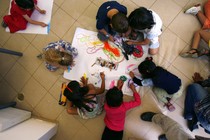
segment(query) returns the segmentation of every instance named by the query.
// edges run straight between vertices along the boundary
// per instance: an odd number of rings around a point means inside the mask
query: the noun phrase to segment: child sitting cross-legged
[[[88,83],[88,78],[82,77],[81,76],[81,80],[82,84],[76,81],[73,81],[69,82],[65,90],[64,91],[64,95],[68,100],[69,101],[68,104],[67,112],[70,114],[75,115],[79,115],[81,118],[86,119],[93,118],[102,113],[104,104],[103,97],[105,89],[105,75],[102,71],[100,74],[101,80],[101,87],[99,88],[96,87],[92,84]]]
[[[181,83],[181,79],[180,79],[176,76],[163,68],[159,66],[156,66],[154,62],[152,61],[152,57],[147,57],[146,60],[139,64],[138,69],[140,73],[142,76],[143,80],[141,80],[136,77],[135,76],[133,72],[131,70],[129,74],[133,81],[140,86],[153,86],[153,91],[157,97],[158,100],[164,103],[164,107],[165,105],[167,107],[169,111],[174,111],[175,109],[171,102],[172,98],[174,100],[181,96],[182,92],[181,87],[182,89]]]

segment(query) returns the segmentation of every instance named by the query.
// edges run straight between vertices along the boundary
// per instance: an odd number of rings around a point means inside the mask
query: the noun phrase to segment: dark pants
[[[107,127],[105,127],[102,137],[102,139],[100,140],[122,140],[123,136],[123,130],[121,131],[116,131],[112,130]]]
[[[196,117],[196,115],[194,111],[194,107],[195,103],[199,102],[200,101],[205,98],[208,94],[208,92],[200,85],[195,83],[193,84],[192,84],[188,86],[185,100],[184,114],[184,118],[188,120],[189,120]]]

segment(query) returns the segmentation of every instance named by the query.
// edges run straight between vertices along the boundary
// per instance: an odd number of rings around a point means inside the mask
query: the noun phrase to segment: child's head
[[[111,23],[112,27],[116,32],[120,33],[124,33],[128,31],[129,27],[128,20],[125,14],[119,12],[117,13],[112,16]]]
[[[73,63],[73,59],[72,55],[64,51],[61,52],[61,51],[54,49],[51,48],[45,51],[44,52],[45,57],[46,61],[50,63],[54,63],[59,64],[63,66],[71,66]]]
[[[95,103],[95,101],[90,100],[92,99],[86,99],[86,98],[88,94],[87,94],[89,90],[88,87],[80,87],[79,83],[76,81],[73,81],[69,82],[69,83],[64,91],[64,96],[66,96],[66,98],[70,101],[77,107],[81,109],[81,108],[85,108],[85,109],[90,112],[93,110],[89,107],[84,103],[91,102]]]
[[[121,105],[123,101],[123,95],[122,91],[117,88],[118,87],[114,87],[110,89],[109,89],[106,94],[106,101],[108,106],[113,107],[117,107]]]
[[[152,28],[155,23],[153,19],[152,11],[149,10],[143,7],[139,7],[141,8],[136,9],[132,12],[131,13],[128,18],[129,24],[131,27],[131,28],[139,30],[150,29]]]
[[[141,73],[144,78],[148,78],[151,77],[151,73],[155,70],[156,66],[154,62],[152,61],[152,57],[147,57],[143,62],[139,64],[138,69],[140,73]]]
[[[16,3],[20,8],[25,9],[33,9],[34,7],[34,1],[32,0],[15,0]]]

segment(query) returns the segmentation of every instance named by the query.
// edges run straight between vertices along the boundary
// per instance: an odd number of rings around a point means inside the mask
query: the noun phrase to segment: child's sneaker
[[[198,12],[199,10],[200,12],[201,8],[200,4],[197,4],[192,7],[186,10],[184,13],[189,14],[196,15]]]

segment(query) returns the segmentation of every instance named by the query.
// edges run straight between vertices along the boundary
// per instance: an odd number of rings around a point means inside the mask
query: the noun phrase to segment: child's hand
[[[46,14],[46,12],[47,11],[43,10],[38,11],[42,14]]]
[[[111,35],[110,34],[109,39],[112,43],[113,42],[115,41],[113,36]]]
[[[83,75],[80,80],[83,84],[83,86],[86,86],[88,82],[88,78],[85,78]]]
[[[133,79],[135,76],[133,72],[131,70],[129,73],[129,76]]]
[[[120,91],[121,90],[124,83],[120,78],[117,82],[117,87]]]
[[[44,27],[49,26],[43,22],[40,22],[40,26]]]
[[[100,76],[103,81],[105,79],[105,75],[104,72],[100,72]]]

